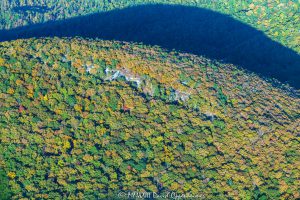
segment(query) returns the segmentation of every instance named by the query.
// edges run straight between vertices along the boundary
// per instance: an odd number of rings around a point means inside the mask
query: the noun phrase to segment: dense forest
[[[242,70],[232,65],[224,64],[193,55],[165,51],[160,48],[131,43],[95,40],[47,38],[22,40],[0,43],[0,98],[0,176],[4,176],[0,188],[6,188],[3,198],[24,199],[116,199],[117,192],[138,191],[154,192],[158,194],[162,194],[172,191],[182,194],[200,195],[206,199],[300,199],[299,186],[299,160],[300,100],[288,87],[278,88],[254,74]]]
[[[90,14],[98,12],[108,11],[132,6],[150,4],[171,4],[191,6],[208,9],[229,15],[236,19],[264,32],[268,36],[283,45],[300,53],[299,38],[300,21],[299,12],[299,0],[255,0],[251,1],[231,0],[222,0],[218,1],[214,0],[209,1],[205,0],[117,0],[75,0],[71,1],[67,0],[1,0],[0,5],[0,29],[9,29],[15,27],[50,21],[63,19]]]
[[[21,199],[80,199],[84,200],[113,199],[143,199],[136,196],[125,196],[130,193],[148,194],[146,199],[155,199],[159,195],[187,195],[196,199],[244,199],[249,200],[286,199],[300,199],[300,139],[300,33],[299,0],[0,0],[0,200]]]

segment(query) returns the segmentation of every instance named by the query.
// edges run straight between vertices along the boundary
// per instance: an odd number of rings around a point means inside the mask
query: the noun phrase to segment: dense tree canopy
[[[282,77],[282,82],[299,83],[300,37],[299,0],[253,0],[249,1],[231,0],[28,0],[0,0],[0,41],[23,37],[44,36],[72,36],[70,32],[83,37],[75,38],[47,38],[19,40],[0,43],[0,199],[118,199],[119,192],[150,192],[161,195],[171,192],[194,195],[209,199],[300,199],[300,164],[299,160],[300,106],[299,90],[240,68],[249,69],[247,65],[264,70],[268,73],[276,74],[275,78]],[[176,18],[175,13],[179,10],[190,15]],[[116,42],[111,39],[145,43]],[[172,10],[162,4],[175,5]],[[101,40],[92,33],[102,34]],[[134,27],[140,27],[143,32],[138,32]],[[155,18],[153,13],[163,13]],[[99,20],[97,26],[91,22]],[[180,46],[173,44],[181,40]],[[164,47],[148,46],[144,43]],[[201,40],[194,40],[199,37],[203,33]],[[164,40],[158,34],[168,38]],[[95,32],[87,32],[92,28]]]
[[[4,176],[7,181],[1,180],[0,184],[9,184],[8,196],[11,192],[15,199],[29,198],[46,199],[96,199],[114,197],[120,191],[145,191],[160,194],[171,191],[201,195],[208,199],[299,199],[299,163],[300,99],[287,85],[279,88],[255,75],[239,69],[232,65],[226,65],[193,55],[165,51],[159,48],[130,43],[124,43],[96,40],[46,38],[22,40],[0,43],[0,153],[0,176]]]

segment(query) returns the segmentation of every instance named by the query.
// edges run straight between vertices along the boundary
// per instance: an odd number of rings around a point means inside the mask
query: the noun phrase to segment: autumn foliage
[[[138,44],[96,40],[46,38],[40,39],[19,40],[1,43],[0,56],[0,165],[4,172],[14,199],[87,199],[116,198],[118,191],[150,191],[158,193],[173,191],[180,193],[202,194],[208,199],[295,199],[300,198],[299,189],[299,161],[300,101],[293,89],[283,85],[275,87],[275,83],[239,69],[231,65],[225,65],[192,55],[165,51],[157,47],[151,47]]]

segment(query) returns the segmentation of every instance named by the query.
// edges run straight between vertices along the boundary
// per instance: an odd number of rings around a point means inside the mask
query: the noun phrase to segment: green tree
[[[0,169],[0,199],[3,200],[9,200],[11,197],[11,192],[9,187],[8,178],[4,170],[2,169]]]

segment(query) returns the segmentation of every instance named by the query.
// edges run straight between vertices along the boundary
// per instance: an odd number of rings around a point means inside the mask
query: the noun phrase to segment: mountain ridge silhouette
[[[258,30],[232,18],[232,17],[202,8],[176,5],[170,5],[159,4],[155,5],[145,5],[129,7],[122,9],[88,15],[57,21],[48,22],[43,24],[30,25],[9,30],[4,30],[0,31],[0,41],[36,37],[73,37],[77,36],[87,38],[97,38],[107,40],[117,40],[131,42],[141,42],[148,45],[158,45],[166,49],[179,51],[204,56],[213,60],[218,60],[233,64],[268,78],[274,78],[284,83],[287,83],[296,89],[300,89],[300,80],[297,75],[300,74],[300,55],[296,52],[274,41],[266,36],[263,32]]]

